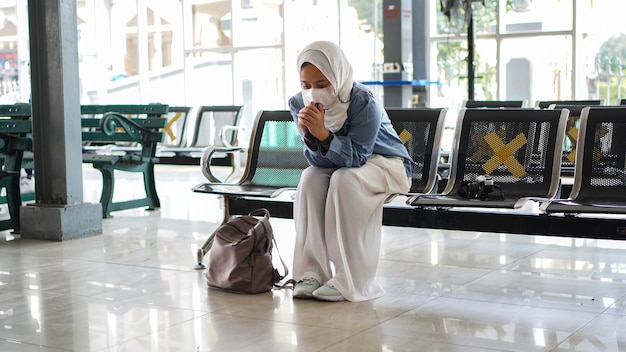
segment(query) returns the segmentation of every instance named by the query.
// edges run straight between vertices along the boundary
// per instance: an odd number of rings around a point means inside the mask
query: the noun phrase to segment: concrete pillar
[[[412,0],[383,0],[383,30],[385,47],[384,48],[383,81],[387,83],[391,82],[408,81],[413,81],[412,58],[413,53],[412,46],[412,34],[413,30],[412,15]],[[411,85],[405,84],[386,84],[384,87],[384,103],[385,107],[412,107],[412,89]]]
[[[427,41],[427,34],[426,28],[428,24],[427,17],[427,13],[426,0],[413,0],[412,17],[412,26],[413,30],[412,35],[413,69],[413,80],[421,80],[430,81],[430,75],[426,63],[428,49],[426,45]],[[412,100],[412,107],[426,107],[428,100],[429,85],[414,85],[412,89],[413,96]]]
[[[80,121],[80,103],[77,34],[76,0],[29,0],[28,5],[31,63],[33,146],[35,173],[36,203],[21,207],[21,237],[50,240],[67,240],[102,233],[101,204],[83,203],[82,160],[82,143]]]

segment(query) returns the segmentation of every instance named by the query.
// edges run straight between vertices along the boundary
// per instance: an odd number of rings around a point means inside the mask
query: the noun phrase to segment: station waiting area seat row
[[[207,149],[202,161],[202,171],[209,181],[195,186],[192,191],[203,193],[216,194],[222,196],[224,213],[224,223],[233,216],[247,214],[254,209],[261,207],[268,209],[274,218],[293,218],[293,201],[291,197],[298,184],[302,171],[309,166],[303,155],[304,145],[289,111],[285,110],[270,111],[266,110],[258,113],[253,125],[249,146],[244,148],[226,148],[214,147]],[[430,192],[436,188],[439,177],[437,173],[441,135],[447,109],[437,109],[396,109],[388,110],[394,128],[405,145],[414,162],[414,169],[410,194]],[[219,179],[210,158],[217,152],[247,153],[247,160],[244,169],[238,180]],[[202,267],[202,259],[211,244],[208,240],[198,251],[198,267]]]
[[[412,191],[402,196],[403,204],[391,202],[383,206],[383,223],[387,225],[443,228],[557,235],[618,238],[626,226],[626,218],[608,219],[599,226],[596,219],[585,219],[579,215],[588,213],[588,209],[608,214],[626,214],[626,142],[620,119],[626,129],[626,107],[585,107],[582,111],[578,129],[580,138],[586,138],[577,148],[572,195],[562,195],[561,161],[569,113],[569,109],[535,109],[513,108],[501,109],[463,108],[459,114],[450,167],[450,177],[446,180],[439,175],[440,140],[445,109],[386,109],[391,121],[416,163]],[[289,111],[260,111],[251,127],[253,132],[248,147],[224,148],[222,152],[247,153],[247,161],[239,179],[219,180],[209,159],[218,148],[212,148],[204,154],[201,169],[209,181],[195,186],[193,192],[221,195],[224,203],[224,222],[232,216],[246,214],[256,208],[265,207],[276,217],[293,218],[293,193],[303,169],[308,166],[302,154],[303,145]],[[557,204],[578,204],[561,213]],[[438,192],[437,182],[445,182],[444,192]],[[202,247],[198,252],[199,264],[204,253]],[[587,188],[599,197],[590,198]],[[481,177],[488,176],[491,183],[481,181]]]
[[[487,109],[469,109],[465,108],[460,111],[457,123],[454,148],[452,152],[451,171],[446,187],[441,194],[424,194],[411,197],[408,202],[411,206],[426,207],[466,207],[521,208],[527,200],[547,200],[555,196],[559,188],[560,176],[560,163],[564,132],[569,110]]]
[[[127,209],[145,207],[149,210],[160,208],[160,203],[155,183],[154,165],[160,163],[199,164],[200,156],[207,146],[216,144],[221,146],[236,144],[240,119],[244,110],[244,106],[225,106],[171,107],[165,104],[117,104],[113,105],[81,105],[82,160],[101,172],[103,183],[100,201],[104,218],[111,216],[111,212]],[[0,159],[4,165],[0,177],[0,187],[3,192],[0,196],[0,202],[8,204],[9,219],[0,223],[0,229],[12,229],[19,234],[19,208],[23,202],[35,200],[34,190],[20,191],[20,173],[23,168],[34,168],[34,159],[31,150],[32,143],[30,135],[32,129],[30,104],[0,105],[0,119],[2,130],[0,134]],[[143,179],[144,196],[114,202],[115,176],[116,171],[140,173]],[[227,165],[233,164],[228,155],[223,156],[221,163]],[[187,139],[187,129],[192,130]]]
[[[523,99],[519,100],[480,100],[466,99],[462,105],[467,108],[525,108],[530,107],[527,101]],[[605,99],[599,99],[575,100],[569,99],[571,100],[537,100],[534,105],[534,108],[544,109],[548,108],[552,105],[583,106],[596,106],[605,105]],[[621,105],[623,99],[618,99],[616,105]]]
[[[552,199],[542,205],[542,210],[548,213],[555,213],[574,214],[578,213],[619,214],[626,214],[626,138],[626,106],[621,108],[603,107],[587,107],[583,109],[580,119],[575,166],[574,182],[570,195],[565,199]]]
[[[447,217],[436,216],[428,223],[418,219],[427,219],[433,215],[424,216],[423,211],[435,209],[439,214],[460,208],[475,208],[492,213],[501,209],[518,209],[528,202],[540,204],[540,215],[592,213],[599,211],[584,212],[585,207],[574,207],[563,213],[556,212],[558,203],[579,204],[590,203],[576,198],[585,195],[583,167],[588,166],[589,143],[575,144],[591,128],[588,121],[605,116],[624,116],[626,107],[588,107],[559,105],[552,103],[549,109],[508,108],[504,109],[482,108],[465,108],[460,112],[449,164],[450,175],[441,175],[441,140],[446,109],[425,108],[413,109],[387,109],[393,125],[410,152],[416,165],[411,191],[385,204],[384,224],[406,226],[454,226]],[[234,215],[240,215],[262,206],[268,208],[275,217],[292,217],[292,200],[287,191],[294,190],[298,183],[301,171],[308,166],[302,154],[302,142],[288,111],[260,111],[250,129],[250,141],[245,147],[237,146],[236,135],[243,107],[233,106],[217,111],[232,115],[233,120],[214,121],[210,118],[199,118],[185,107],[168,107],[152,161],[157,164],[161,153],[186,151],[201,154],[194,157],[209,181],[193,188],[195,192],[221,194],[224,200],[224,221]],[[605,189],[615,198],[605,202],[606,207],[593,207],[603,213],[620,213],[622,206],[618,199],[626,199],[622,186],[625,172],[623,150],[618,137],[622,132],[617,121],[608,121],[598,131],[609,130],[595,149],[611,151],[600,160],[609,159],[610,168],[604,168],[603,164],[593,166],[592,184],[606,183],[615,188]],[[138,141],[133,139],[102,145],[85,143],[85,153],[100,153],[102,149],[126,154],[131,160]],[[202,124],[210,123],[214,131],[221,124],[221,130],[232,132],[229,139],[218,133],[220,140],[210,139],[207,146],[199,144]],[[466,196],[471,187],[481,187],[480,177],[487,175],[496,190],[490,199],[482,194],[473,199]],[[563,166],[566,155],[574,159],[571,183],[572,192],[564,192]],[[234,171],[227,180],[219,180],[212,168],[220,165],[230,166]],[[242,170],[236,171],[242,153],[248,156]],[[195,129],[189,144],[185,139],[189,125]],[[517,225],[508,232],[521,232],[529,227]],[[214,159],[225,156],[229,163],[215,163]],[[197,112],[207,113],[212,108],[199,108]],[[599,178],[597,170],[611,177]],[[575,124],[570,118],[578,114]],[[602,204],[601,200],[594,199],[594,204]],[[397,199],[405,199],[402,205]]]
[[[31,108],[29,104],[16,104],[14,105],[0,105],[0,191],[2,191],[1,202],[7,204],[9,216],[7,219],[0,220],[0,231],[5,230],[13,230],[19,233],[20,229],[20,207],[22,203],[22,195],[20,189],[20,176],[24,154],[32,149],[32,141],[29,136],[32,131],[31,118]]]
[[[202,153],[208,146],[224,146],[228,147],[237,145],[238,137],[243,128],[241,121],[245,109],[245,105],[201,105],[199,106],[169,106],[168,113],[164,115],[167,123],[163,130],[165,134],[163,140],[158,143],[156,152],[157,164],[192,165],[199,165]],[[139,145],[135,144],[109,145],[105,153],[137,153],[141,150]],[[232,161],[227,155],[221,154],[212,161],[218,165],[231,165]]]
[[[83,133],[83,162],[91,162],[103,175],[103,190],[100,202],[103,207],[103,217],[110,217],[113,211],[142,207],[152,210],[161,207],[155,183],[154,166],[158,164],[186,164],[198,165],[203,151],[210,146],[231,146],[237,144],[238,132],[243,127],[239,125],[245,106],[235,105],[198,106],[194,108],[185,106],[171,106],[160,104],[149,104],[145,105],[81,105]],[[144,180],[145,197],[117,202],[113,202],[114,180],[114,170],[130,172],[142,172]],[[221,154],[216,160],[218,165],[235,165],[230,154]],[[107,134],[105,128],[107,123],[115,123],[116,129]]]

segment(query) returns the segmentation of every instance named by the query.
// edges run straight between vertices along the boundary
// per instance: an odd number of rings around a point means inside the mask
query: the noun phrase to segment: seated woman
[[[331,42],[320,41],[309,44],[301,52],[297,61],[302,90],[289,100],[290,111],[305,143],[304,154],[311,166],[304,170],[295,195],[294,216],[296,239],[293,268],[296,284],[293,295],[297,298],[315,298],[328,301],[362,301],[381,297],[385,292],[375,278],[380,250],[383,204],[389,195],[409,192],[413,163],[406,149],[393,128],[382,104],[368,88],[353,80],[351,66],[341,49]]]

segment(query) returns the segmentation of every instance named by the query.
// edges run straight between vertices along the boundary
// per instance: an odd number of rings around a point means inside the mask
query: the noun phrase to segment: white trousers
[[[317,279],[322,284],[327,282],[333,285],[347,300],[355,302],[378,298],[386,293],[375,278],[380,250],[382,223],[382,208],[387,197],[392,194],[399,194],[408,192],[410,186],[401,157],[386,158],[380,155],[372,155],[361,168],[329,168],[309,167],[303,171],[295,196],[294,205],[294,219],[296,234],[293,269],[294,279],[298,280],[308,277]]]

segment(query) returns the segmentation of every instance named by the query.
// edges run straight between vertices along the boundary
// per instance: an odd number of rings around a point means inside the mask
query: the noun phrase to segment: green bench
[[[24,152],[30,149],[32,145],[31,137],[26,136],[32,131],[31,118],[31,108],[29,104],[17,104],[13,105],[0,105],[0,158],[1,162],[0,181],[0,189],[4,188],[7,195],[0,197],[0,203],[6,203],[9,211],[9,218],[0,221],[0,230],[4,230],[13,229],[15,233],[20,233],[20,218],[19,213],[22,202],[22,196],[20,190],[20,174]]]
[[[93,167],[101,172],[103,179],[103,186],[100,202],[102,206],[103,218],[111,217],[110,213],[114,211],[145,207],[151,210],[160,208],[160,202],[157,192],[155,182],[154,166],[159,160],[155,157],[158,143],[162,142],[164,133],[162,129],[167,125],[167,119],[163,117],[168,113],[168,105],[158,104],[146,105],[81,105],[81,120],[83,147],[83,163],[90,163]],[[117,202],[113,202],[113,196],[115,181],[114,170],[129,172],[142,173],[145,193],[145,197]],[[107,152],[107,146],[120,144],[141,146],[141,152],[136,154],[126,153],[113,153]]]

